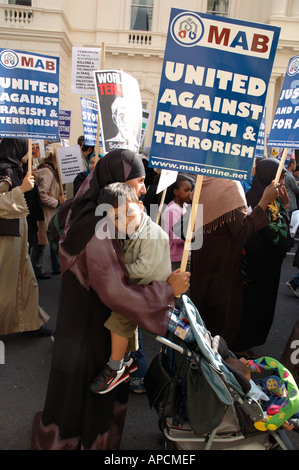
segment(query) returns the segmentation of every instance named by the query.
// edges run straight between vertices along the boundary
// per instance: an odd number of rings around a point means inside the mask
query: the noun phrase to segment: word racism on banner
[[[12,50],[0,49],[0,136],[5,137],[34,138],[40,139],[59,140],[59,58],[55,57],[49,57],[26,52],[16,51]]]
[[[276,110],[272,124],[267,145],[269,146],[289,148],[299,148],[299,55],[290,59]]]
[[[97,129],[98,117],[98,106],[97,102],[85,98],[81,98],[81,112],[83,128],[84,140],[86,145],[95,146],[96,144]],[[103,146],[101,132],[100,128],[99,144],[99,148]]]
[[[139,87],[137,80],[122,71],[112,70],[102,70],[94,72],[100,116],[104,153],[117,149],[129,149],[135,152],[139,152],[139,147],[141,135],[142,119],[142,105]]]
[[[242,180],[249,180],[270,76],[279,36],[279,28],[187,11],[172,9],[170,20],[151,149],[150,167]]]

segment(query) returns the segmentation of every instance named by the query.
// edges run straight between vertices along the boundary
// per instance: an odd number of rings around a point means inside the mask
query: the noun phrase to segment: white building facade
[[[149,145],[151,141],[169,20],[170,9],[175,8],[213,14],[218,14],[232,18],[277,26],[281,28],[280,38],[269,85],[266,103],[267,114],[266,123],[266,136],[269,132],[289,59],[299,53],[299,0],[139,0],[0,0],[0,47],[60,57],[60,108],[72,110],[72,123],[70,145],[76,145],[78,136],[83,133],[81,117],[80,95],[71,93],[72,47],[100,47],[105,44],[104,69],[121,69],[136,78],[139,83],[143,107],[151,112],[148,128],[145,136],[144,145]]]

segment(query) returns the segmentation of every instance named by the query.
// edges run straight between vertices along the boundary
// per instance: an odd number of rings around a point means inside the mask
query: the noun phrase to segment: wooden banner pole
[[[161,199],[158,212],[156,220],[156,223],[159,224],[160,219],[164,203],[167,190],[167,188],[165,188],[162,193]]]
[[[32,176],[32,139],[30,138],[29,137],[28,142],[28,174],[30,176]]]
[[[196,216],[198,205],[203,179],[203,175],[197,175],[196,181],[192,203],[191,212],[190,217],[188,223],[187,234],[185,240],[183,255],[180,268],[180,272],[186,272],[186,270],[190,249],[191,244],[195,225]]]
[[[98,110],[97,130],[96,136],[95,155],[95,160],[96,164],[99,159],[99,145],[100,127],[100,114]],[[105,42],[102,42],[101,49],[101,70],[103,70],[105,66]]]
[[[97,163],[99,159],[99,141],[100,129],[100,125],[99,120],[100,122],[99,116],[99,112],[98,114],[97,128],[96,137],[95,154],[95,163]]]
[[[59,159],[57,151],[57,149],[55,149],[55,154],[57,166],[58,171],[59,179],[61,194],[62,195],[64,195],[64,191],[62,181],[62,177],[60,165]]]
[[[282,155],[281,159],[276,175],[275,180],[275,184],[277,184],[278,183],[281,176],[282,171],[284,167],[285,162],[288,152],[288,148],[285,148]]]

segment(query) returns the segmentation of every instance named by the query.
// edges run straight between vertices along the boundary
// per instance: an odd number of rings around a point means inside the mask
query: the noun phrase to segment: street
[[[28,338],[15,335],[0,338],[5,345],[5,364],[0,364],[0,450],[30,450],[31,428],[34,415],[43,408],[51,359],[51,354],[54,344],[49,337],[44,338],[34,337]],[[299,313],[299,301],[285,285],[286,281],[292,278],[297,271],[292,265],[295,250],[299,242],[296,238],[295,246],[285,258],[282,269],[275,319],[269,336],[265,345],[256,349],[256,352],[279,359],[286,342]],[[155,410],[150,410],[146,394],[136,394],[130,392],[129,404],[125,430],[121,446],[121,450],[165,450],[163,436],[158,427],[158,418]],[[40,304],[50,317],[47,327],[55,329],[60,283],[60,276],[52,276],[50,280],[39,280],[40,294]],[[154,355],[159,351],[160,347],[159,343],[151,338],[144,335],[144,349],[149,363]],[[292,442],[296,450],[299,450],[299,433],[288,432],[288,436]]]

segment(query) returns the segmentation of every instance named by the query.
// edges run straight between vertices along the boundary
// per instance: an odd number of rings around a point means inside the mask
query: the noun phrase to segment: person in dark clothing
[[[230,349],[233,347],[240,327],[242,316],[242,296],[243,292],[242,275],[242,245],[245,239],[266,226],[270,222],[265,211],[269,202],[273,201],[278,196],[273,184],[266,189],[259,202],[250,215],[248,212],[244,192],[240,184],[235,181],[209,177],[204,177],[199,202],[203,208],[203,239],[202,248],[195,250],[191,250],[191,278],[190,297],[198,309],[207,327],[213,336],[220,335],[225,339]]]
[[[33,271],[28,252],[27,217],[29,212],[25,197],[26,192],[31,191],[34,185],[34,177],[27,174],[23,179],[22,162],[28,151],[28,141],[23,139],[14,139],[6,138],[1,140],[0,149],[0,201],[1,205],[0,228],[0,271],[1,275],[0,290],[0,334],[5,335],[18,333],[22,335],[49,336],[53,331],[42,327],[50,318],[38,304],[38,285]]]
[[[145,169],[145,179],[144,183],[146,188],[147,188],[154,183],[155,172],[154,168],[150,167],[149,166],[150,149],[151,147],[150,146],[146,146],[143,151],[142,156],[142,161],[144,165]]]
[[[44,221],[44,215],[38,189],[36,185],[34,185],[33,189],[25,193],[24,196],[28,205],[29,213],[27,217],[28,232],[28,236],[29,252],[30,253],[32,248],[37,244],[38,221]],[[27,157],[23,163],[23,174],[26,174],[28,167],[28,162]],[[33,170],[33,175],[36,180],[36,170]]]
[[[260,231],[247,238],[244,244],[244,261],[243,265],[244,293],[242,323],[235,345],[235,350],[242,354],[252,355],[249,348],[265,344],[274,317],[282,263],[291,246],[291,239],[289,231],[289,219],[287,211],[288,199],[287,191],[283,185],[285,169],[283,170],[280,181],[281,187],[278,199],[269,204],[266,209],[268,224]],[[279,160],[272,158],[268,158],[261,161],[257,167],[251,188],[246,195],[248,207],[254,211],[264,190],[275,178],[279,164]]]
[[[129,150],[117,150],[109,153],[99,161],[94,171],[86,178],[74,200],[67,218],[66,228],[60,242],[60,252],[62,272],[62,281],[53,355],[45,405],[42,414],[36,415],[33,426],[32,445],[33,449],[63,449],[76,450],[81,449],[110,450],[119,448],[127,409],[129,383],[122,383],[108,394],[97,396],[89,390],[90,383],[97,373],[108,361],[111,348],[110,333],[104,324],[113,309],[134,323],[148,330],[162,335],[166,333],[174,303],[174,294],[186,292],[189,282],[187,273],[173,273],[167,282],[154,282],[149,285],[128,285],[129,276],[124,264],[119,240],[100,236],[106,226],[109,231],[109,224],[103,215],[95,216],[100,189],[113,182],[125,182],[135,188],[138,196],[144,191],[144,168],[140,158]]]

